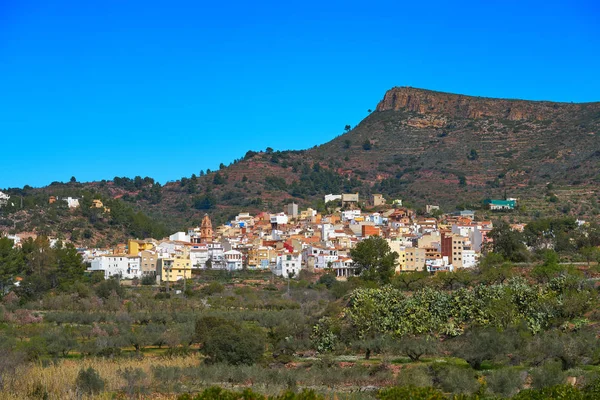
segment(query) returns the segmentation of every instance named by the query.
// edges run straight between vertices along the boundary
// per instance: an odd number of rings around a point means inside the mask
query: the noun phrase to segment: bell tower
[[[200,242],[203,243],[211,242],[213,238],[213,233],[212,224],[208,214],[205,214],[205,215],[202,221],[200,229]]]

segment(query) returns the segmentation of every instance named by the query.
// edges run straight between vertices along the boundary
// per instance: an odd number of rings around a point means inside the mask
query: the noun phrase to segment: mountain
[[[373,113],[351,131],[310,152],[320,157],[341,152],[349,157],[343,168],[353,171],[374,184],[376,190],[409,197],[420,203],[424,201],[450,206],[466,201],[472,202],[488,196],[502,196],[506,191],[510,196],[538,197],[548,183],[568,190],[587,187],[594,189],[600,181],[600,102],[580,104],[497,99],[458,95],[404,87],[398,87],[388,91]],[[364,151],[363,144],[372,149]]]
[[[524,219],[542,215],[567,214],[588,218],[599,214],[598,189],[600,182],[600,102],[581,104],[483,98],[405,87],[395,87],[386,92],[374,111],[356,126],[328,143],[308,150],[275,152],[270,149],[259,152],[250,151],[243,157],[218,171],[202,173],[160,186],[150,178],[116,178],[111,181],[84,183],[56,183],[44,188],[8,189],[7,194],[25,199],[23,208],[18,204],[0,210],[0,229],[12,231],[48,231],[68,239],[74,231],[79,233],[75,239],[81,244],[117,242],[129,236],[154,235],[199,224],[204,213],[209,213],[216,222],[223,222],[235,216],[238,211],[279,211],[289,202],[323,208],[322,196],[329,193],[360,192],[364,199],[369,193],[382,193],[391,198],[401,198],[416,207],[437,203],[447,212],[459,207],[479,208],[484,198],[517,197],[521,206],[517,214]],[[112,212],[65,211],[65,205],[49,205],[47,198],[52,195],[103,199]]]

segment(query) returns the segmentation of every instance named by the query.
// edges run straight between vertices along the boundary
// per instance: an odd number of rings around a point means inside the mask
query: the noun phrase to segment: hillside
[[[24,207],[18,203],[0,210],[0,230],[45,232],[69,239],[74,231],[78,232],[73,239],[79,244],[114,243],[130,236],[156,235],[198,224],[207,211],[217,222],[224,222],[240,211],[280,211],[285,204],[294,201],[303,206],[310,205],[323,209],[322,194],[359,191],[364,198],[371,193],[382,193],[391,198],[399,197],[417,207],[438,203],[446,212],[461,207],[478,208],[485,197],[518,197],[522,206],[517,215],[524,218],[556,214],[568,214],[589,218],[598,214],[598,188],[600,181],[600,103],[577,104],[481,98],[402,87],[390,89],[372,113],[352,129],[323,145],[304,151],[250,151],[243,157],[218,171],[206,171],[160,186],[150,178],[116,178],[111,181],[84,183],[56,183],[44,188],[6,189],[13,199],[24,198]],[[111,213],[66,210],[64,205],[48,205],[50,195],[101,199],[111,209]]]
[[[343,168],[350,174],[375,182],[373,190],[411,198],[420,203],[426,201],[451,206],[464,202],[477,202],[487,196],[502,196],[505,192],[514,197],[543,199],[547,183],[566,188],[596,187],[600,179],[600,103],[575,104],[482,98],[435,92],[410,88],[393,88],[387,92],[375,111],[350,132],[312,151],[312,156],[324,158],[329,154],[340,154],[347,159]],[[363,146],[372,148],[366,151]]]

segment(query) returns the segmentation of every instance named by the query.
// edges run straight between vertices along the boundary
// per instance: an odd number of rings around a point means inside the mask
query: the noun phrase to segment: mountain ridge
[[[384,111],[404,109],[422,114],[442,113],[466,118],[499,117],[510,120],[537,119],[544,119],[552,115],[557,108],[566,108],[572,110],[585,106],[600,107],[600,102],[573,103],[563,102],[525,100],[484,97],[450,93],[410,87],[395,87],[387,91],[376,107],[376,111]]]

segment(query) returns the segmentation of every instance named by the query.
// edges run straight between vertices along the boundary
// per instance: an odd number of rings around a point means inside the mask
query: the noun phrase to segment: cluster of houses
[[[112,249],[86,249],[81,251],[85,260],[90,263],[89,271],[101,271],[105,278],[117,275],[126,280],[150,276],[161,282],[171,282],[191,278],[194,270],[217,269],[232,271],[244,269],[268,270],[285,278],[298,277],[303,269],[313,272],[332,271],[340,280],[356,274],[350,251],[360,241],[372,236],[384,237],[392,251],[399,253],[395,272],[414,271],[448,271],[476,266],[482,249],[489,240],[487,234],[492,228],[491,221],[475,221],[473,212],[465,211],[440,217],[419,216],[412,210],[401,206],[401,201],[394,201],[393,206],[386,206],[382,195],[372,195],[369,203],[378,212],[364,212],[359,208],[358,194],[346,195],[327,195],[325,201],[340,200],[344,205],[331,214],[324,215],[310,208],[299,212],[297,204],[288,204],[283,212],[253,214],[241,213],[228,223],[214,228],[208,215],[204,216],[201,225],[184,232],[177,232],[162,240],[148,239],[133,239]],[[437,210],[434,205],[427,210]]]

